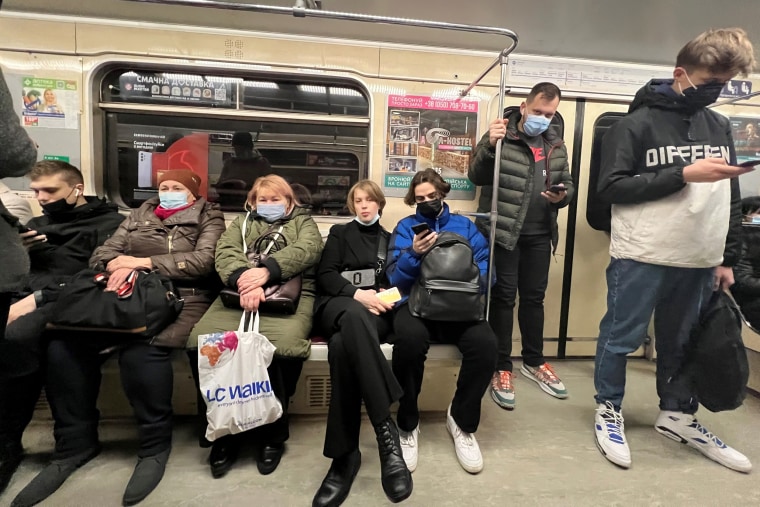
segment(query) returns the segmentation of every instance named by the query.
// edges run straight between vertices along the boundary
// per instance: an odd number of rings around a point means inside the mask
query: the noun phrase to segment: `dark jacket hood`
[[[106,200],[93,196],[86,196],[85,199],[87,202],[70,210],[53,214],[46,214],[42,216],[47,219],[47,223],[64,223],[82,219],[86,216],[95,217],[114,212],[118,212],[118,208],[115,204],[106,202]]]
[[[639,89],[629,107],[629,113],[630,113],[642,107],[650,107],[691,114],[705,108],[701,107],[696,107],[688,103],[685,96],[674,94],[666,94],[661,91],[663,87],[671,87],[674,81],[673,79],[652,79],[645,85]]]

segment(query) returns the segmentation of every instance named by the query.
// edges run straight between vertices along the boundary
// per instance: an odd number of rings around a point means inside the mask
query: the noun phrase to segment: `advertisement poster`
[[[739,163],[760,159],[760,116],[732,116],[730,119],[732,135],[734,142],[737,161]],[[760,171],[756,170],[739,176],[742,197],[753,196],[760,195]]]
[[[206,79],[205,77],[198,75],[174,74],[164,73],[126,72],[119,77],[120,95],[127,100],[167,102],[183,102],[198,105],[217,107],[231,107],[233,103],[232,83]]]
[[[466,177],[472,153],[478,139],[478,102],[441,99],[425,96],[389,95],[386,136],[386,153],[383,180],[384,192],[389,196],[404,196],[415,173],[431,167],[437,170],[452,187],[449,198],[454,199],[472,200],[475,196],[475,187]]]
[[[80,106],[76,81],[34,77],[22,77],[23,106],[22,116],[26,127],[37,127],[77,129]]]

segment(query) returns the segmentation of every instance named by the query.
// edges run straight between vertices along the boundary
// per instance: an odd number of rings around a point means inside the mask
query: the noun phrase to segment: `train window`
[[[624,113],[603,113],[596,121],[593,128],[593,134],[590,169],[589,174],[589,183],[587,199],[586,216],[588,222],[591,227],[597,230],[610,232],[611,209],[609,205],[601,202],[597,197],[597,188],[601,163],[601,146],[603,138],[610,128],[626,114]]]
[[[282,176],[290,182],[302,184],[300,199],[311,207],[313,213],[323,215],[348,215],[345,203],[349,187],[367,175],[369,112],[367,95],[354,82],[340,80],[320,82],[277,75],[257,76],[211,76],[201,72],[179,73],[119,69],[108,71],[101,83],[101,107],[105,113],[105,184],[109,197],[121,205],[136,207],[157,193],[157,178],[164,169],[189,168],[202,177],[201,194],[210,201],[219,203],[224,211],[242,211],[248,191],[257,177],[270,173]]]
[[[564,139],[564,121],[560,113],[557,112],[552,119],[549,129],[554,129],[556,133],[560,138]],[[519,112],[520,106],[509,106],[504,109],[503,117],[506,117],[511,114],[515,112]]]

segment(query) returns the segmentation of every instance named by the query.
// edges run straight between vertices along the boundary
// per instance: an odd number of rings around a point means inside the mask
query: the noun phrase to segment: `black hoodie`
[[[722,157],[731,165],[736,162],[729,120],[707,108],[693,108],[680,96],[660,91],[672,84],[672,80],[652,80],[639,91],[630,106],[629,113],[612,127],[603,140],[601,164],[598,185],[598,198],[612,205],[611,255],[616,258],[626,258],[653,264],[683,267],[705,268],[719,265],[734,266],[739,255],[741,231],[741,203],[738,179],[708,183],[686,183],[683,179],[683,168],[699,158]]]
[[[125,217],[119,214],[116,206],[96,197],[86,197],[86,203],[71,210],[53,215],[45,215],[33,218],[26,226],[48,237],[46,242],[37,244],[29,249],[31,268],[26,293],[51,288],[64,281],[70,276],[88,267],[89,259],[95,249],[102,244],[114,233]]]

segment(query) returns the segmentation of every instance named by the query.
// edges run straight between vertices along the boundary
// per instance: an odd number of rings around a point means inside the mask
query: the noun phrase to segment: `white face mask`
[[[354,220],[360,224],[361,225],[365,226],[369,226],[373,225],[380,219],[380,215],[378,214],[368,222],[365,222],[360,219],[359,216],[354,217]]]

